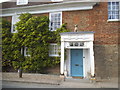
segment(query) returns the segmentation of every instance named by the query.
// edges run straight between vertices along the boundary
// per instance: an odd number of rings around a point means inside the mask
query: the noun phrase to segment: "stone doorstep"
[[[68,82],[81,83],[90,83],[90,80],[88,79],[82,79],[70,78],[66,78],[65,81]]]

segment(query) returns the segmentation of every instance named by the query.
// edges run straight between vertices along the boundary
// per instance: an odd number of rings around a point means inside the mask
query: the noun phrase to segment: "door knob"
[[[75,66],[79,66],[79,64],[75,64]]]

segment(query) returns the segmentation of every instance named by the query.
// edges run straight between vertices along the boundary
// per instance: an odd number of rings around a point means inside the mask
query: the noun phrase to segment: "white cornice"
[[[88,10],[93,8],[93,6],[97,3],[95,2],[81,2],[80,1],[78,2],[79,1],[75,2],[70,1],[72,2],[57,3],[51,4],[37,5],[32,6],[20,7],[13,8],[1,9],[0,11],[2,11],[2,15],[0,15],[1,16],[11,16],[15,14],[15,13],[19,14],[27,12],[32,14],[45,13],[53,12],[60,11],[65,11],[80,10]]]

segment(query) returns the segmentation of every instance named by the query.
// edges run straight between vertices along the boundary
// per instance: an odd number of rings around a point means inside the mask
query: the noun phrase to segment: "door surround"
[[[94,32],[67,32],[59,34],[61,35],[61,54],[60,69],[60,73],[64,75],[65,75],[65,72],[67,72],[67,76],[71,76],[69,75],[70,71],[69,67],[67,66],[70,62],[70,49],[83,49],[84,54],[83,58],[84,56],[86,57],[83,62],[85,62],[87,64],[86,60],[87,61],[91,62],[88,64],[89,66],[89,72],[85,70],[84,69],[83,72],[85,71],[86,72],[82,74],[84,75],[83,76],[85,77],[85,73],[88,73],[90,73],[90,76],[94,76],[95,72],[94,61],[94,55],[93,46],[94,36]],[[69,53],[67,52],[67,57],[66,59],[64,54],[66,53],[66,49],[67,50],[69,51]],[[86,65],[84,66],[83,64],[83,69],[84,67],[87,68]]]

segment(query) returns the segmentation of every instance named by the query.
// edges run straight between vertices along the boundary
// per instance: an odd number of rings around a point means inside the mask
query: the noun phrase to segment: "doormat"
[[[79,79],[83,79],[83,77],[73,77],[71,78]]]

